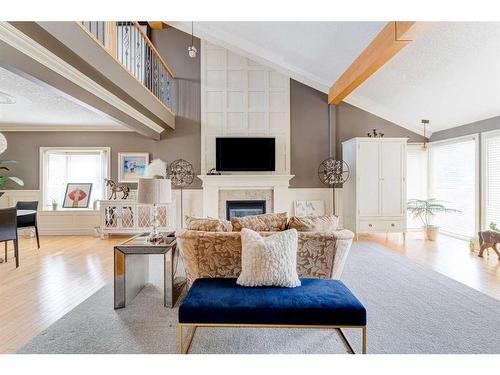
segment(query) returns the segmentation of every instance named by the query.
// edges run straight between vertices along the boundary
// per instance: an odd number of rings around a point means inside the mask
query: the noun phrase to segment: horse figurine
[[[117,192],[122,192],[123,194],[122,198],[120,199],[127,199],[130,192],[130,188],[126,186],[120,186],[116,184],[113,180],[109,179],[105,179],[106,187],[110,186],[111,192],[111,196],[110,194],[109,200],[113,199],[117,200]]]

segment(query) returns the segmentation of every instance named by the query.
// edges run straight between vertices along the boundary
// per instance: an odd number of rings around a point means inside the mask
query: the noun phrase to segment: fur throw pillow
[[[244,286],[267,286],[296,287],[301,285],[297,272],[297,259],[298,237],[297,231],[294,229],[283,231],[269,236],[263,237],[258,233],[249,229],[244,228],[241,230],[242,252],[242,258],[241,260],[242,270],[237,280],[237,284]]]

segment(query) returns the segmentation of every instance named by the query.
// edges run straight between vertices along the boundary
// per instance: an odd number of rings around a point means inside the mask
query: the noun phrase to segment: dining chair
[[[10,207],[12,208],[0,209],[0,242],[5,242],[5,260],[7,263],[7,245],[8,241],[13,241],[14,245],[14,250],[16,262],[16,268],[20,267],[19,266],[18,235],[17,234],[17,209],[14,207]]]
[[[25,228],[29,228],[34,227],[36,235],[38,250],[40,247],[39,236],[38,232],[37,221],[37,213],[35,212],[34,214],[18,216],[17,219],[17,225],[18,229]],[[16,204],[16,210],[32,210],[37,211],[38,203],[37,201],[18,201]]]

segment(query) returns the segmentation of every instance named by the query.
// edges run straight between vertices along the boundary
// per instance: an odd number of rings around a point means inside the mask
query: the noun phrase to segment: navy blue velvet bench
[[[366,354],[366,310],[362,304],[340,280],[301,278],[301,287],[293,288],[269,287],[243,287],[238,285],[235,278],[202,278],[196,280],[179,307],[179,352],[184,354],[188,352],[197,327],[252,327],[285,328],[320,328],[337,329],[344,341],[354,354],[354,351],[342,332],[340,328],[360,328],[362,332],[362,352]],[[183,344],[183,327],[192,327],[185,348]]]

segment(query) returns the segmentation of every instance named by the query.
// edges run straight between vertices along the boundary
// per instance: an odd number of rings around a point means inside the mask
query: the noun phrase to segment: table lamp
[[[157,204],[162,204],[172,202],[171,189],[171,179],[144,178],[140,178],[138,184],[137,203],[142,204],[149,204],[153,205],[153,217],[152,230],[149,236],[149,241],[154,242],[160,240],[162,236],[158,231],[158,213]]]

